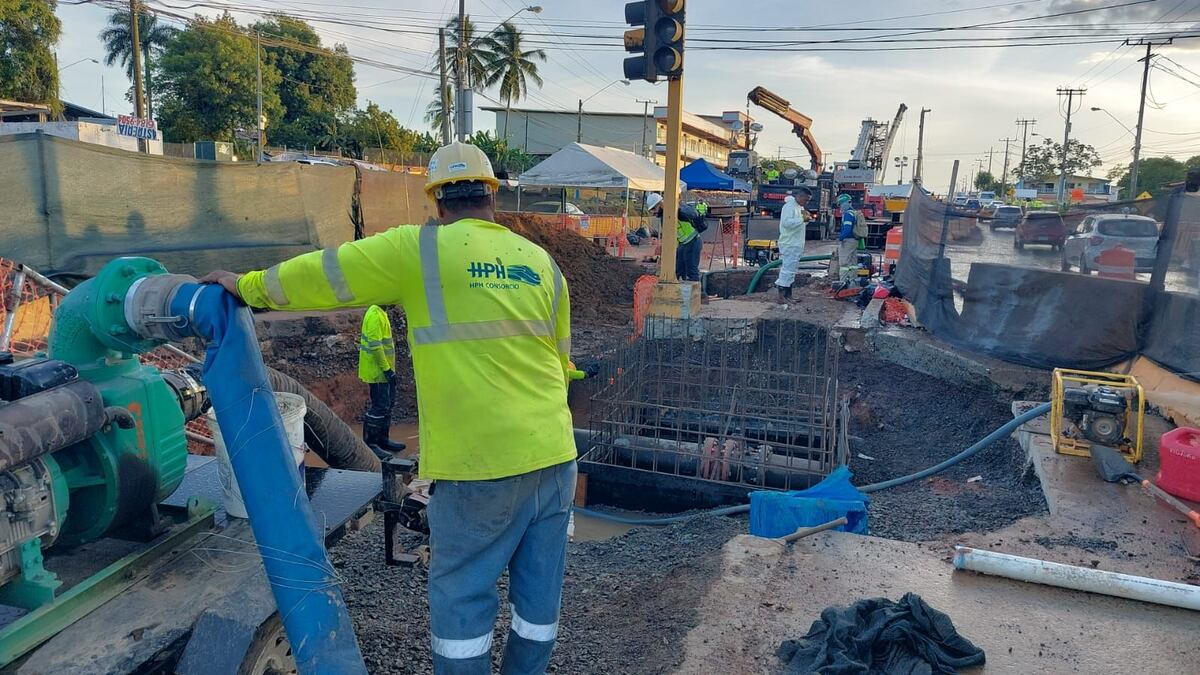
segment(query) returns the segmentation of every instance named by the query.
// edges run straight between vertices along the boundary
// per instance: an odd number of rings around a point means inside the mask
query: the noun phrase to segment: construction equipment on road
[[[1143,427],[1145,407],[1144,389],[1133,375],[1057,368],[1053,371],[1051,398],[1051,438],[1057,453],[1088,457],[1093,444],[1116,447],[1135,463],[1142,458]]]
[[[750,239],[745,242],[744,247],[744,255],[745,259],[750,265],[761,266],[776,260],[780,257],[778,242],[772,239]]]
[[[818,174],[822,173],[824,165],[822,152],[811,130],[813,119],[791,108],[789,101],[758,85],[746,95],[749,101],[771,112],[792,124],[792,132],[799,137],[810,156],[810,168]]]

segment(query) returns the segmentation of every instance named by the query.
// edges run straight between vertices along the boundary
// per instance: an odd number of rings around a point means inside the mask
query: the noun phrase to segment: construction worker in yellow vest
[[[371,305],[364,316],[359,341],[359,377],[368,387],[370,403],[363,420],[363,440],[383,462],[391,459],[394,453],[405,449],[405,444],[392,442],[389,437],[393,404],[396,391],[395,352],[390,321],[386,311],[377,305]]]
[[[428,513],[432,550],[428,584],[434,672],[490,674],[493,630],[498,611],[497,580],[508,568],[511,621],[503,656],[505,673],[542,673],[546,669],[557,634],[569,515],[576,483],[575,447],[567,394],[570,342],[570,305],[566,282],[554,260],[540,247],[495,222],[496,177],[484,153],[471,145],[456,142],[436,150],[429,163],[425,192],[436,203],[439,225],[403,226],[334,248],[309,253],[245,275],[214,271],[202,281],[219,283],[251,306],[293,311],[397,303],[406,315],[418,400],[421,477],[434,479]]]

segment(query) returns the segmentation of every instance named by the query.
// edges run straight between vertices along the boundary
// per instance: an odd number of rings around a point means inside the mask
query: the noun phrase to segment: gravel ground
[[[558,645],[550,667],[551,672],[612,674],[669,672],[680,661],[682,638],[697,620],[696,610],[705,591],[719,572],[720,548],[733,535],[746,532],[746,519],[700,516],[683,523],[663,528],[638,528],[618,538],[570,544]],[[342,577],[343,588],[369,671],[376,675],[432,672],[428,642],[427,572],[422,568],[386,567],[383,563],[383,533],[381,520],[341,541],[330,554]],[[502,604],[493,656],[498,661],[507,629],[506,602]],[[423,538],[412,534],[403,540],[406,545],[423,544]],[[508,580],[501,578],[500,589],[502,598]]]
[[[851,467],[856,485],[864,485],[912,473],[947,459],[1011,419],[1009,405],[988,386],[958,387],[888,362],[859,354],[842,354],[839,368],[840,394],[851,396]],[[924,541],[948,534],[970,531],[985,532],[998,529],[1023,517],[1047,512],[1039,481],[1025,466],[1025,457],[1015,439],[1000,440],[973,457],[941,473],[913,483],[872,494],[868,518],[873,535],[909,541]]]

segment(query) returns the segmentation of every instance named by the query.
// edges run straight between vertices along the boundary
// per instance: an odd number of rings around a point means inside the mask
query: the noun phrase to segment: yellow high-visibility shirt
[[[395,352],[390,321],[385,311],[377,305],[371,305],[364,316],[359,341],[359,360],[358,369],[360,379],[366,383],[382,383],[387,381],[386,372],[394,370],[395,364]]]
[[[417,391],[422,478],[458,480],[488,480],[516,475],[570,461],[576,456],[567,392],[570,343],[570,305],[566,282],[554,261],[542,248],[498,224],[476,219],[466,219],[444,226],[403,226],[331,249],[304,254],[263,271],[249,272],[238,283],[239,294],[250,306],[286,310],[327,309],[375,304],[397,304],[404,307]]]

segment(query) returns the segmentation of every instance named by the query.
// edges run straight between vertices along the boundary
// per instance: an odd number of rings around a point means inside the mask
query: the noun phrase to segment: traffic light
[[[661,78],[676,79],[682,74],[683,62],[685,13],[684,12],[685,0],[642,0],[627,3],[625,7],[625,17],[627,24],[637,27],[625,32],[624,36],[625,50],[631,52],[642,52],[638,55],[624,59],[624,75],[626,79],[641,78],[653,83]]]

